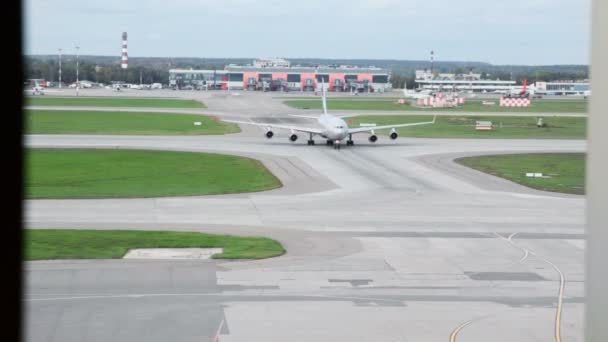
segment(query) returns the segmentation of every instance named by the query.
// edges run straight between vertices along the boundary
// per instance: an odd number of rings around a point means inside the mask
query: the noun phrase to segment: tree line
[[[78,79],[81,81],[89,81],[99,83],[109,84],[114,81],[136,84],[140,84],[140,76],[142,83],[146,84],[157,83],[168,84],[169,80],[169,73],[168,69],[138,65],[130,66],[126,69],[122,69],[120,65],[108,64],[101,65],[85,61],[79,61],[78,72]],[[59,78],[59,61],[43,61],[34,59],[26,62],[25,79],[43,79],[53,82],[58,82]],[[76,61],[71,59],[62,60],[61,67],[61,77],[62,83],[69,84],[76,82]]]
[[[167,59],[157,58],[136,58],[130,59],[128,69],[121,69],[118,58],[98,56],[80,56],[79,63],[79,80],[85,80],[106,84],[115,81],[138,84],[141,82],[145,84],[156,83],[169,84],[169,68],[216,69],[220,70],[233,61],[228,59],[212,59],[178,58]],[[588,79],[588,67],[576,65],[540,66],[498,66],[479,63],[466,64],[458,62],[445,62],[437,65],[436,71],[443,73],[465,74],[471,72],[480,73],[482,79],[514,80],[520,85],[526,78],[529,84],[538,81],[569,80]],[[25,58],[25,79],[36,78],[57,82],[59,75],[59,64],[57,56],[29,56]],[[415,88],[415,70],[410,64],[421,67],[416,62],[398,61],[387,61],[381,66],[391,70],[391,81],[393,88],[402,88],[406,85],[410,89]],[[74,55],[66,55],[62,60],[62,82],[68,84],[76,81],[76,60]],[[239,60],[243,64],[249,60]],[[375,64],[383,64],[376,60]]]

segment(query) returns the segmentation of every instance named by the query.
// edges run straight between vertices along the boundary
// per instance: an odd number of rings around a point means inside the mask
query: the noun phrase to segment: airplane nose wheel
[[[334,145],[334,149],[340,150],[340,145],[341,147],[340,141],[337,140]]]

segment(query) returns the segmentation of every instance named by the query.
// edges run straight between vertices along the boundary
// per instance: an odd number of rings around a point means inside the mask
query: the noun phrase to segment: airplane
[[[536,90],[534,85],[528,86],[527,81],[527,79],[524,79],[522,87],[511,87],[511,89],[510,90],[506,92],[507,97],[516,97],[521,98],[528,97],[535,94]]]
[[[433,92],[430,90],[426,89],[419,92],[412,90],[407,89],[407,84],[405,84],[403,89],[404,97],[410,99],[421,99],[428,98],[433,96]]]
[[[25,94],[34,96],[37,95],[44,95],[45,93],[45,89],[36,81],[35,81],[32,86],[27,89],[24,90]]]
[[[423,99],[428,98],[433,96],[432,92],[426,91],[417,92],[406,89],[403,89],[404,97],[407,99]]]
[[[349,128],[346,122],[341,118],[328,114],[327,109],[326,97],[324,79],[322,79],[322,102],[323,112],[319,117],[298,115],[311,119],[316,119],[321,128],[314,128],[285,125],[280,125],[268,123],[259,123],[243,121],[227,120],[222,120],[231,123],[244,124],[253,125],[266,128],[265,136],[269,139],[274,137],[273,128],[290,130],[291,134],[289,138],[290,142],[295,142],[298,138],[296,132],[309,133],[308,145],[314,145],[313,136],[317,135],[327,139],[326,145],[333,145],[335,149],[340,149],[341,142],[346,140],[346,146],[353,146],[355,142],[351,139],[353,134],[367,132],[371,133],[368,139],[372,144],[379,140],[374,130],[391,129],[389,137],[393,140],[399,138],[395,128],[430,124],[434,124],[436,120],[436,115],[432,121],[378,126],[370,126],[354,128]]]

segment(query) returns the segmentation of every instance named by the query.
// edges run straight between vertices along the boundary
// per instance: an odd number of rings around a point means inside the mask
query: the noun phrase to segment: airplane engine
[[[377,141],[378,137],[374,134],[372,134],[368,139],[371,143],[375,143]]]
[[[293,134],[289,137],[290,141],[295,142],[298,138],[299,137],[295,134]]]
[[[274,133],[270,130],[268,130],[265,134],[265,136],[269,139],[273,137],[274,135]]]
[[[398,138],[398,134],[394,128],[393,128],[391,132],[390,137],[393,141],[394,140]]]

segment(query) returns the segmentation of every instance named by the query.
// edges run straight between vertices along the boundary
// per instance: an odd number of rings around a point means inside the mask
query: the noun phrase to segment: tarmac
[[[219,152],[257,158],[284,183],[282,188],[264,192],[230,195],[124,199],[54,200],[26,200],[24,214],[27,227],[166,230],[191,231],[267,236],[281,241],[288,253],[281,257],[257,261],[179,260],[60,260],[26,262],[25,331],[27,341],[471,341],[547,341],[552,340],[583,341],[585,216],[585,196],[558,194],[535,190],[455,164],[452,159],[467,155],[540,152],[585,152],[587,143],[582,140],[506,140],[380,138],[377,144],[369,144],[365,135],[355,138],[355,146],[336,150],[323,144],[306,146],[306,137],[290,144],[287,132],[277,132],[274,139],[266,139],[258,127],[243,127],[242,133],[219,136],[26,135],[26,147],[77,147]],[[266,94],[238,96],[210,92],[203,113],[222,112],[224,116],[304,124],[311,120],[289,117],[290,109]],[[153,92],[133,91],[151,96]]]

